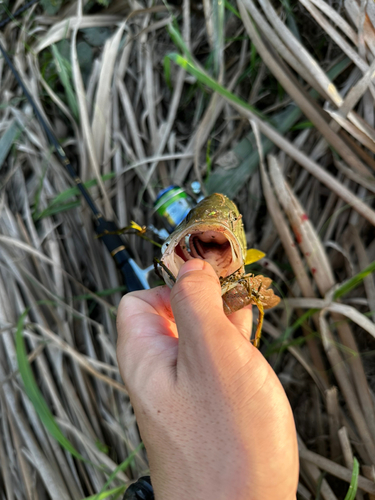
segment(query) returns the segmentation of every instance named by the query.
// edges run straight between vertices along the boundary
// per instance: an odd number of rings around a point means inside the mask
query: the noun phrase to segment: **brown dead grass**
[[[84,181],[96,178],[97,186],[90,191],[104,214],[122,227],[134,220],[141,224],[160,226],[151,206],[159,189],[175,182],[188,188],[195,179],[204,180],[206,191],[222,191],[235,198],[243,215],[249,245],[268,253],[254,270],[273,277],[283,297],[282,307],[267,313],[262,350],[278,374],[292,403],[299,436],[301,464],[299,499],[344,499],[350,480],[354,455],[360,463],[359,499],[375,499],[375,327],[375,286],[372,274],[339,300],[333,299],[336,288],[375,261],[375,180],[374,176],[375,128],[374,102],[375,9],[371,3],[348,0],[333,5],[322,0],[293,1],[289,10],[268,0],[237,0],[242,20],[226,11],[225,39],[220,39],[211,11],[216,5],[208,0],[201,6],[184,0],[182,6],[166,6],[160,2],[151,9],[132,1],[113,0],[107,9],[98,5],[90,12],[81,11],[88,2],[70,1],[52,17],[36,6],[1,31],[0,40]],[[89,210],[83,205],[37,220],[33,216],[47,208],[55,197],[73,185],[56,158],[5,62],[0,59],[0,166],[0,329],[0,493],[9,500],[43,498],[78,500],[101,491],[111,472],[139,446],[140,438],[132,410],[118,371],[115,352],[116,336],[114,309],[121,298],[121,280],[112,260],[94,234]],[[47,433],[25,393],[19,376],[15,347],[15,330],[18,318],[29,307],[29,313],[23,332],[36,380],[61,429],[90,464],[74,460]],[[176,49],[165,29],[174,16],[195,63],[204,66],[211,51],[217,65],[214,79],[263,113],[263,118],[203,87],[183,69],[171,65],[171,89],[164,78],[163,57]],[[69,41],[70,78],[77,116],[57,75],[49,47],[65,39]],[[146,453],[141,449],[124,472],[119,472],[109,487],[120,486],[148,471]],[[107,40],[91,49],[92,62],[84,68],[81,52],[86,28],[109,28]],[[131,235],[127,240],[140,266],[148,266],[158,251],[149,242]],[[316,312],[298,326],[290,327],[310,309]],[[103,174],[114,173],[112,180],[103,180]],[[308,127],[293,127],[308,120]]]

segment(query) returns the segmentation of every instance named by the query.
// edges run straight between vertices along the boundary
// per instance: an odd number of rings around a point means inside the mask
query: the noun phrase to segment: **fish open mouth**
[[[165,250],[163,254],[162,261],[175,276],[177,275],[179,270],[183,263],[194,258],[198,258],[209,262],[214,269],[218,277],[225,278],[239,269],[243,266],[243,261],[242,254],[239,243],[233,233],[220,224],[216,227],[211,226],[204,228],[201,223],[199,229],[189,228],[181,234],[178,241],[171,243]]]
[[[211,264],[219,276],[224,277],[233,260],[232,255],[232,251],[230,243],[223,233],[212,231],[208,231],[206,232],[200,232],[186,235],[184,239],[178,244],[175,251],[178,256],[182,258],[185,263],[188,259],[198,258],[205,260]]]

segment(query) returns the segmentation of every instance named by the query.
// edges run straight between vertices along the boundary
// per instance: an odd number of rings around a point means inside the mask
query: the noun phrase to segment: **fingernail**
[[[205,266],[205,261],[201,259],[192,259],[183,264],[179,271],[177,279],[181,278],[183,275],[189,272],[196,271],[202,271]]]

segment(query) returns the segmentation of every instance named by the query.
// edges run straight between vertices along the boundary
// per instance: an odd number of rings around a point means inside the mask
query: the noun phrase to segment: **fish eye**
[[[169,245],[169,242],[164,242],[164,244],[162,246],[161,250],[162,256],[166,250]]]

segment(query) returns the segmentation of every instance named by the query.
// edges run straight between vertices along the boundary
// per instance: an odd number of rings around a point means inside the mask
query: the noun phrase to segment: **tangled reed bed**
[[[283,298],[282,307],[267,313],[262,351],[277,372],[291,401],[299,435],[301,466],[299,499],[339,499],[346,497],[355,455],[360,463],[357,499],[375,499],[375,412],[374,407],[375,287],[373,275],[375,256],[374,100],[375,10],[371,2],[304,0],[283,3],[246,0],[223,4],[214,1],[141,4],[134,0],[50,2],[43,0],[2,28],[0,40],[10,55],[18,71],[103,213],[122,227],[134,220],[139,224],[161,226],[152,207],[158,190],[174,182],[188,188],[193,180],[200,180],[205,192],[222,192],[236,200],[243,215],[249,245],[263,250],[268,255],[250,270],[271,276]],[[115,309],[125,290],[111,258],[93,234],[91,216],[56,157],[7,65],[1,58],[0,197],[0,415],[1,498],[77,500],[102,492],[100,498],[120,496],[131,480],[146,472],[148,465],[129,400],[117,369]],[[140,265],[148,266],[158,252],[149,241],[131,235],[126,238]],[[20,1],[9,4],[3,17],[23,6]],[[40,388],[32,403],[27,395]]]

